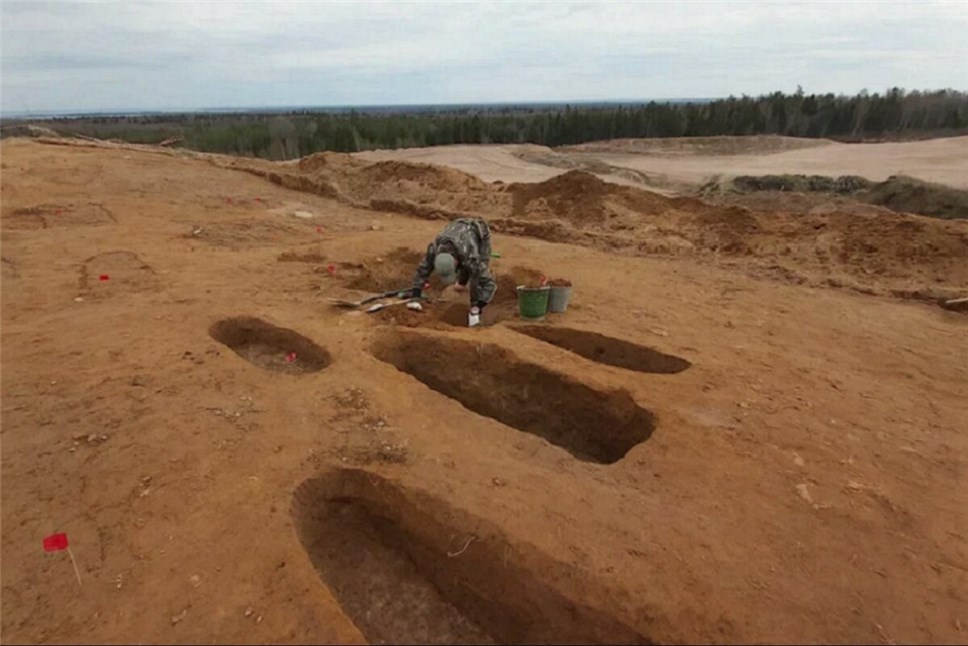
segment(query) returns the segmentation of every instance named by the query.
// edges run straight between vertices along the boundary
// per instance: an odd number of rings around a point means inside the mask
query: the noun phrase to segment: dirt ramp
[[[497,345],[417,334],[389,334],[374,346],[374,356],[409,374],[437,392],[453,399],[477,414],[489,417],[518,430],[538,436],[566,450],[579,460],[607,464],[617,462],[632,448],[650,437],[656,423],[654,415],[636,404],[628,392],[623,390],[603,391],[596,390],[572,378],[520,359],[509,351]]]
[[[649,643],[646,637],[615,618],[563,593],[555,584],[575,578],[563,566],[531,548],[516,544],[496,526],[421,492],[407,490],[373,473],[350,469],[335,471],[304,482],[293,495],[292,514],[298,536],[324,583],[334,592],[343,610],[370,643],[472,644],[477,643]]]
[[[209,331],[212,338],[228,347],[245,360],[264,369],[295,375],[316,372],[328,366],[331,360],[328,351],[293,330],[278,327],[254,317],[236,317],[219,321],[212,325]]]
[[[593,332],[575,329],[544,326],[513,326],[513,330],[570,351],[593,361],[644,373],[675,374],[690,368],[692,364],[687,360],[660,352],[648,347]]]

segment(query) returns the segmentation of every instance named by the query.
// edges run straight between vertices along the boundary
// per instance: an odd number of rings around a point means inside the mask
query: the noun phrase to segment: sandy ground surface
[[[487,181],[541,181],[568,168],[597,163],[640,172],[654,179],[652,188],[685,191],[718,176],[781,174],[860,175],[874,181],[882,181],[891,175],[903,174],[960,188],[968,188],[968,137],[960,137],[898,143],[845,144],[827,140],[808,140],[779,137],[752,137],[748,138],[704,138],[700,141],[755,141],[746,145],[699,145],[688,139],[650,140],[621,140],[592,143],[556,149],[527,145],[453,146],[359,153],[365,159],[415,161],[447,165],[478,176]],[[614,173],[595,173],[617,183],[635,182]]]
[[[445,165],[476,176],[487,182],[501,181],[506,182],[540,182],[560,174],[563,170],[538,163],[529,163],[516,155],[531,153],[550,152],[550,148],[532,145],[453,145],[424,148],[412,148],[393,150],[379,150],[356,153],[354,156],[367,161],[402,161]]]
[[[442,291],[423,314],[392,307],[373,315],[330,307],[325,300],[410,281],[413,259],[443,223],[359,206],[364,183],[349,200],[315,175],[304,181],[237,171],[224,160],[123,148],[73,147],[7,139],[2,145],[2,633],[6,642],[565,642],[965,642],[968,625],[968,490],[965,473],[968,317],[929,304],[815,285],[759,270],[756,246],[748,253],[617,253],[597,243],[604,232],[572,221],[571,244],[496,232],[494,270],[504,290],[480,329],[459,328],[464,296]],[[575,285],[569,310],[522,334],[507,286],[539,274],[568,277]],[[864,251],[890,270],[869,276],[871,286],[929,281],[964,289],[957,265],[932,265],[929,256],[899,255],[893,244]],[[713,243],[699,206],[651,201],[674,211],[698,250]],[[955,259],[964,226],[898,217],[896,223],[949,242]],[[67,532],[82,581],[79,587],[66,553],[44,554],[40,539],[55,531]],[[525,200],[514,218],[530,223],[557,199],[543,193],[541,210]],[[809,247],[819,236],[790,228],[787,242]],[[803,253],[788,255],[789,267],[820,271]],[[628,208],[629,194],[608,194],[608,209]],[[717,232],[747,218],[723,210]],[[333,179],[349,192],[357,171],[348,170]]]

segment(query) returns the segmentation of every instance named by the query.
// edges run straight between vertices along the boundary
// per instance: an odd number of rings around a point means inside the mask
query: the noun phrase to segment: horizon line
[[[527,106],[561,106],[589,104],[612,104],[633,105],[654,103],[687,102],[708,102],[726,97],[673,97],[667,98],[634,99],[630,98],[614,99],[549,100],[533,101],[505,101],[438,103],[334,104],[251,105],[247,106],[140,108],[120,108],[37,110],[0,110],[0,118],[12,118],[106,116],[122,116],[129,115],[205,113],[261,111],[275,111],[284,112],[302,110],[335,111],[452,108],[462,108],[504,106],[508,107]]]

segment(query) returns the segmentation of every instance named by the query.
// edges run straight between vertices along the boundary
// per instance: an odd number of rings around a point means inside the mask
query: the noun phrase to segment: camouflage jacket
[[[489,263],[491,252],[491,241],[489,227],[482,218],[461,218],[450,222],[436,238],[428,246],[426,255],[418,267],[412,288],[421,289],[434,270],[434,262],[438,250],[452,250],[458,262],[457,273],[458,283],[462,285],[470,284],[470,300],[472,304],[480,302],[489,303],[493,298],[497,285],[489,270]]]

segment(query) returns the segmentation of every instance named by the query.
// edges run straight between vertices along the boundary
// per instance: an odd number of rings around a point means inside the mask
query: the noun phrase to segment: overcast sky
[[[4,112],[314,105],[361,105],[717,97],[783,91],[854,93],[860,90],[968,88],[968,0],[901,2],[609,2],[587,3],[541,2],[227,2],[22,2],[2,0],[2,108]]]

